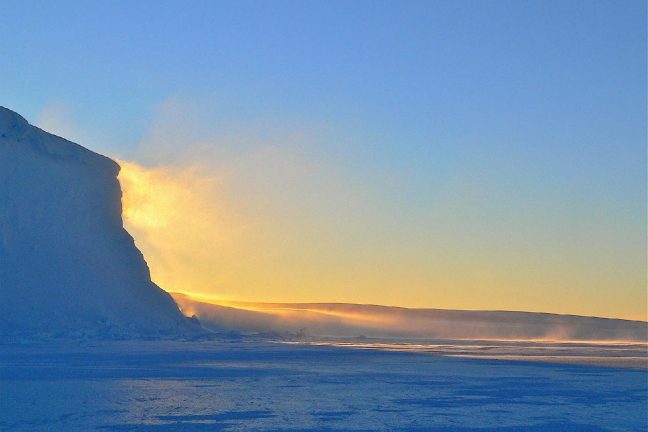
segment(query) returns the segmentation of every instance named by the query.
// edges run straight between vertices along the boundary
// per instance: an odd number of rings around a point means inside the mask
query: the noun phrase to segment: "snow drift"
[[[646,343],[648,336],[648,322],[528,312],[444,310],[440,309],[415,309],[370,305],[318,303],[270,303],[224,302],[213,304],[178,293],[171,293],[185,314],[196,315],[203,325],[215,329],[232,329],[251,332],[285,332],[308,336],[389,338],[410,339],[481,339],[506,340],[604,341],[621,341]]]
[[[69,141],[36,128],[13,111],[0,107],[0,333],[78,333],[96,335],[162,334],[195,328],[179,311],[172,298],[152,282],[146,262],[122,224],[121,192],[117,177],[120,168],[115,162]]]

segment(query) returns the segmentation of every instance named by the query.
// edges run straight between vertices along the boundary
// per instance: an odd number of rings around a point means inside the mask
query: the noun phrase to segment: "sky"
[[[0,104],[23,114],[31,123],[121,161],[125,224],[148,260],[153,279],[165,289],[227,300],[294,302],[354,302],[415,307],[538,311],[646,320],[646,3],[642,1],[317,1],[15,2],[0,0]]]

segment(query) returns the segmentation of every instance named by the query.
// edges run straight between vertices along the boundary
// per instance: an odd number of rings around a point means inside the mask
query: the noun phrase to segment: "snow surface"
[[[586,366],[448,358],[437,355],[267,343],[258,341],[225,339],[196,342],[158,341],[131,341],[11,345],[0,345],[0,430],[23,431],[436,431],[646,431],[647,427],[648,371]]]
[[[11,110],[0,107],[0,336],[14,334],[45,335],[70,334],[115,337],[134,334],[166,334],[190,327],[169,295],[151,282],[148,267],[130,235],[123,228],[121,214],[121,192],[117,177],[119,166],[112,160],[28,124],[26,120]]]

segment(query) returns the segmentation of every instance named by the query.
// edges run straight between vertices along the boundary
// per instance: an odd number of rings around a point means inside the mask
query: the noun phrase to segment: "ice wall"
[[[70,333],[113,335],[166,334],[191,327],[168,294],[151,282],[148,267],[132,238],[123,228],[121,214],[121,192],[117,177],[119,166],[112,160],[64,139],[36,128],[15,112],[0,106],[0,333]]]

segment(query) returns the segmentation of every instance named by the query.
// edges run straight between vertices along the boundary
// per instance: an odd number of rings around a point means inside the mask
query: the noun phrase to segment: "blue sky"
[[[223,143],[219,130],[260,130],[250,147],[262,147],[264,137],[279,140],[295,131],[306,134],[308,143],[297,145],[307,159],[324,165],[322,178],[341,178],[325,190],[279,186],[265,192],[281,203],[311,200],[312,212],[277,210],[285,218],[307,220],[316,213],[332,215],[309,234],[312,242],[333,232],[347,232],[354,247],[392,246],[399,254],[390,257],[421,276],[404,303],[434,305],[440,284],[456,284],[457,300],[443,303],[454,308],[473,295],[478,278],[461,281],[424,276],[430,261],[408,266],[439,242],[498,273],[508,258],[526,256],[530,262],[546,260],[552,249],[576,270],[565,279],[584,286],[569,303],[574,305],[587,296],[591,280],[607,281],[590,293],[597,298],[591,313],[646,316],[636,302],[645,302],[646,96],[646,3],[641,1],[456,1],[156,2],[18,2],[0,1],[0,103],[37,122],[52,109],[80,143],[104,153],[150,165],[154,159],[140,151],[168,100],[181,100],[199,114],[196,128]],[[517,307],[507,303],[516,291],[541,280],[554,298],[566,289],[545,280],[552,266],[530,269],[526,279],[493,279],[494,286],[507,286],[497,303],[466,304],[470,307]],[[348,210],[331,196],[341,188],[364,198],[375,217]],[[291,298],[320,300],[323,286],[285,292]],[[358,278],[347,278],[345,288],[326,300],[362,301],[344,293],[351,282],[364,283]],[[399,303],[384,287],[367,301]],[[451,260],[435,270],[448,273],[462,270],[462,260]],[[326,268],[336,248],[311,258]],[[615,289],[626,299],[605,309]],[[604,262],[605,274],[588,269],[586,262],[595,267]],[[509,251],[493,262],[493,248]],[[534,296],[518,308],[533,309]],[[351,268],[364,254],[348,257]],[[303,197],[318,191],[322,198]],[[547,247],[530,247],[548,241]]]

